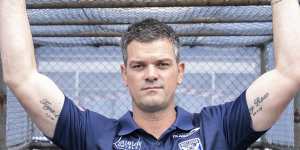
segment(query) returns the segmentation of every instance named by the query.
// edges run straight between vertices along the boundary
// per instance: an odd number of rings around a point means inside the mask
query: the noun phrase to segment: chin
[[[155,99],[151,98],[152,99],[144,99],[137,103],[136,102],[136,106],[140,109],[145,112],[151,112],[149,113],[157,112],[162,110],[166,110],[164,109],[168,108],[169,103],[167,101],[159,99]]]

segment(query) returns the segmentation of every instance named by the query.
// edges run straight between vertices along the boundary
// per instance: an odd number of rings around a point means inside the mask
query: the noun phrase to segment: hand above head
[[[55,126],[64,101],[64,96],[60,89],[47,77],[41,74],[37,70],[34,52],[34,47],[29,23],[26,12],[26,5],[25,0],[0,0],[0,43],[2,67],[4,81],[8,87],[12,90],[15,95],[37,125],[48,137],[52,137],[54,132]]]
[[[258,131],[267,129],[271,127],[279,117],[288,104],[300,89],[300,42],[300,32],[299,28],[300,24],[300,12],[298,0],[272,0],[273,20],[274,45],[275,53],[275,58],[276,64],[275,69],[272,70],[263,75],[250,86],[247,91],[247,101],[253,122],[253,128]],[[260,103],[256,103],[258,99]]]

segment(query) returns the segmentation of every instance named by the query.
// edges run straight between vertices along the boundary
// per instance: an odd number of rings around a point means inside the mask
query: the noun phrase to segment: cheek
[[[128,90],[130,93],[130,95],[136,98],[139,94],[140,96],[139,92],[140,94],[140,90],[138,89],[140,89],[138,85],[135,84],[137,83],[131,82],[132,83],[128,84]]]
[[[169,90],[172,90],[176,88],[178,82],[177,81],[178,77],[178,73],[176,72],[172,72],[172,74],[169,74],[171,75],[165,77],[165,84]]]
[[[177,85],[177,83],[178,83],[176,78],[173,77],[173,79],[169,79],[167,85],[168,83],[168,88],[172,90],[175,89],[176,89]]]
[[[139,85],[141,81],[141,80],[138,75],[130,75],[128,76],[127,77],[127,83],[129,88],[132,89],[136,89],[140,88]]]

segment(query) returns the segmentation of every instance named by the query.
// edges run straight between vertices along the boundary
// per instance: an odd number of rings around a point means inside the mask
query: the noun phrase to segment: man
[[[118,120],[110,119],[88,110],[83,110],[78,107],[60,91],[58,87],[48,78],[37,71],[34,55],[34,50],[28,22],[25,11],[25,0],[0,0],[1,55],[4,79],[6,83],[16,96],[34,121],[44,134],[64,149],[84,149],[88,150],[97,149],[107,150],[112,149],[141,150],[152,149],[175,149],[235,150],[244,149],[258,138],[273,125],[292,98],[300,88],[300,41],[300,32],[298,28],[300,24],[300,13],[298,0],[274,0],[272,5],[274,21],[274,41],[276,53],[276,68],[266,73],[259,78],[244,92],[234,101],[221,105],[204,108],[200,113],[191,114],[179,107],[175,107],[174,98],[176,87],[183,81],[184,65],[179,58],[179,42],[174,32],[169,26],[152,19],[148,19],[131,26],[122,38],[122,43],[124,63],[120,66],[124,83],[128,88],[133,100],[132,105],[133,111],[126,114]]]

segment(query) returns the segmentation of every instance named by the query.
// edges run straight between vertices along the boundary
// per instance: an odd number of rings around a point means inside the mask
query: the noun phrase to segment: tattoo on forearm
[[[253,104],[250,108],[249,106],[249,111],[252,116],[256,116],[255,115],[263,110],[262,104],[264,100],[265,100],[269,97],[269,93],[268,92],[266,93],[261,97],[258,97],[254,99],[254,106]]]
[[[42,105],[42,109],[44,110],[45,114],[49,119],[54,120],[58,118],[60,116],[55,111],[53,107],[53,105],[50,101],[46,99],[42,99],[40,102]]]

